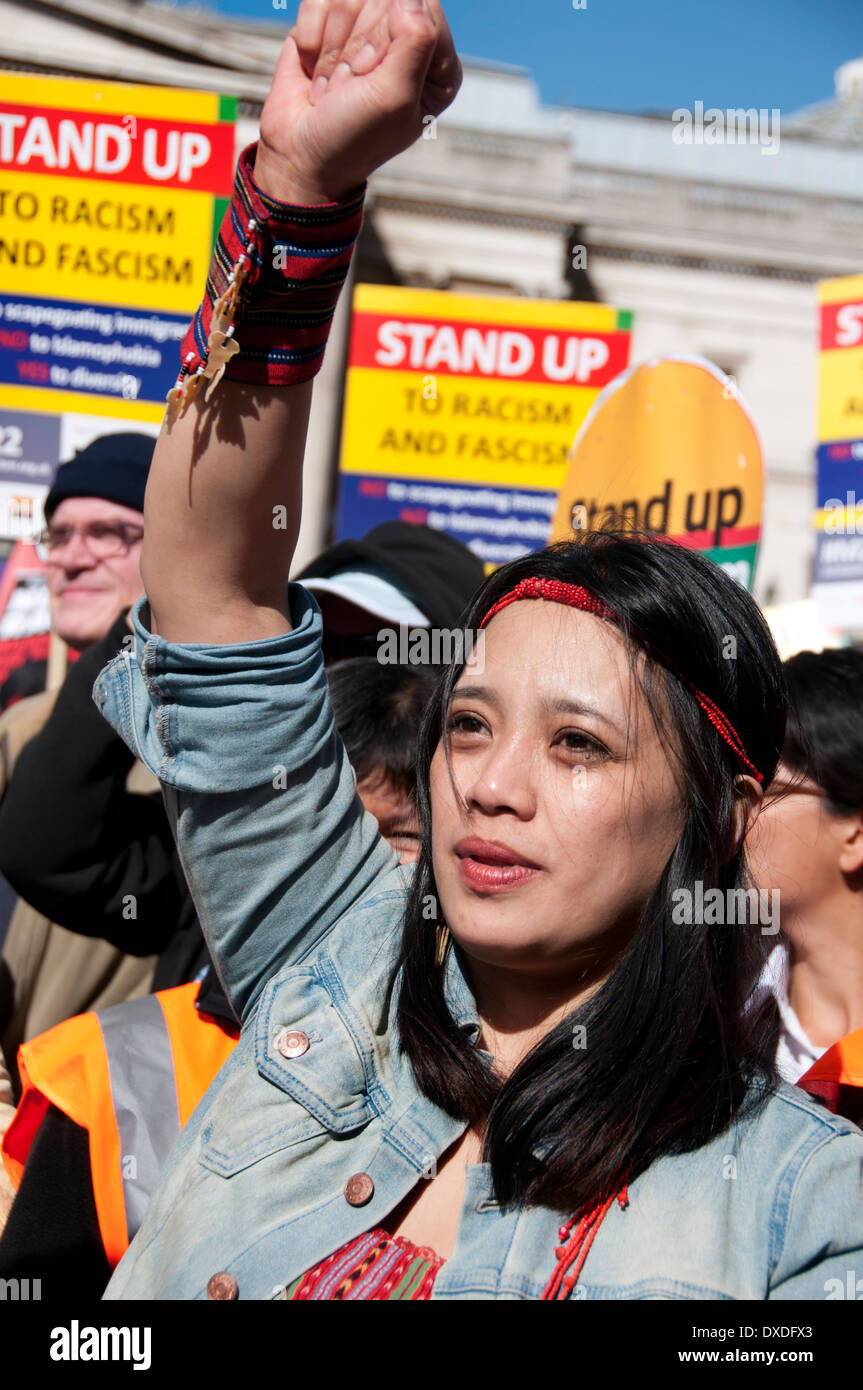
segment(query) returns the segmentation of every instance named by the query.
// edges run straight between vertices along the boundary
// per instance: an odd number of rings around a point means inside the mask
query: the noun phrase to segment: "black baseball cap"
[[[300,584],[315,578],[327,579],[345,572],[363,571],[386,579],[411,600],[426,618],[430,627],[446,629],[457,627],[464,612],[485,577],[484,563],[460,541],[441,531],[401,521],[388,521],[375,527],[362,538],[342,540],[325,551],[296,576]],[[360,595],[353,599],[348,588],[341,596],[364,607]]]

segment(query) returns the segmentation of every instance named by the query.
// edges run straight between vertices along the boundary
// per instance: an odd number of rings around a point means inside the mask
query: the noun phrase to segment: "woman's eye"
[[[465,713],[451,715],[447,722],[447,732],[452,733],[473,734],[482,732],[483,726],[480,720],[475,716]]]
[[[566,753],[575,757],[580,761],[591,760],[597,760],[608,756],[608,750],[592,738],[579,731],[568,730],[562,733],[558,739],[558,746],[562,747]]]

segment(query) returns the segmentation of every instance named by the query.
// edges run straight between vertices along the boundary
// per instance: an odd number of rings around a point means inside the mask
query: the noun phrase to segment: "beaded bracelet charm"
[[[238,161],[233,197],[222,224],[210,266],[205,296],[182,343],[182,365],[176,382],[167,395],[168,425],[184,414],[205,385],[207,403],[224,376],[252,384],[291,385],[310,379],[320,368],[336,302],[347,273],[362,220],[364,185],[342,202],[309,207],[280,204],[260,189],[252,177],[256,145],[245,148]],[[235,334],[237,320],[242,319],[242,345]]]

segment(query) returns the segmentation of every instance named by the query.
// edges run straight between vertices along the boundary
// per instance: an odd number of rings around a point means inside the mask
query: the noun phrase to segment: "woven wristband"
[[[361,227],[365,184],[341,203],[307,207],[279,203],[260,190],[252,175],[256,149],[253,143],[239,157],[231,204],[226,212],[213,253],[204,299],[182,342],[180,375],[167,397],[169,422],[182,415],[205,384],[207,401],[223,376],[246,383],[287,386],[307,381],[319,372],[337,299],[347,275],[356,238]]]

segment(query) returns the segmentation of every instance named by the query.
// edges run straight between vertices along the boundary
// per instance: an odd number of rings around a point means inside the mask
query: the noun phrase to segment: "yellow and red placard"
[[[15,74],[4,74],[0,108],[0,408],[82,410],[118,417],[155,419],[176,371],[177,343],[203,292],[214,233],[232,186],[235,101],[212,93]]]
[[[813,590],[825,625],[863,633],[863,275],[827,280],[818,285],[820,302],[817,488],[815,519],[816,543]]]
[[[818,429],[818,443],[863,438],[863,275],[827,280],[819,284],[820,315]]]
[[[166,393],[177,376],[180,341],[203,292],[214,237],[230,195],[233,180],[236,100],[207,92],[5,73],[0,88],[0,535],[21,535],[16,519],[28,496],[37,514],[58,462],[96,434],[137,426],[152,430],[162,418]]]
[[[551,531],[551,541],[570,539],[576,532],[613,524],[658,534],[707,554],[745,587],[751,587],[760,536],[764,487],[762,452],[756,428],[731,379],[706,360],[695,358],[664,358],[637,365],[618,378],[602,393],[575,440]]]
[[[338,538],[360,535],[378,522],[397,518],[427,524],[455,535],[492,565],[544,546],[573,436],[602,388],[628,365],[631,316],[607,305],[487,298],[430,291],[360,285],[355,290],[341,461]]]

